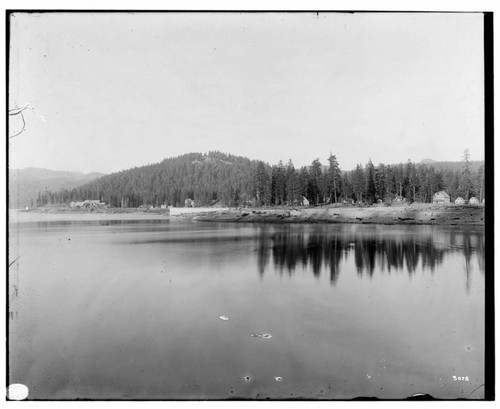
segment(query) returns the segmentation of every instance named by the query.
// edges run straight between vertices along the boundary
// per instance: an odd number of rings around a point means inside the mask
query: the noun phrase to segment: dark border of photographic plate
[[[405,399],[381,399],[374,397],[356,397],[352,399],[333,399],[324,401],[388,401],[425,400],[454,401],[458,400],[477,401],[490,401],[495,400],[495,328],[494,275],[494,78],[493,12],[474,11],[470,12],[458,11],[393,11],[371,10],[224,10],[138,10],[130,9],[126,10],[100,9],[6,9],[6,107],[8,107],[9,79],[10,21],[10,16],[14,13],[146,13],[299,13],[307,14],[320,13],[339,13],[343,14],[366,13],[380,13],[387,14],[398,13],[405,14],[416,13],[463,14],[483,14],[484,52],[484,138],[485,184],[489,193],[488,202],[485,206],[485,308],[485,378],[484,387],[484,399],[437,399],[427,394],[412,396]],[[58,399],[34,400],[27,398],[28,401],[167,401],[231,401],[231,399],[150,399]],[[9,345],[8,341],[9,327],[9,277],[6,273],[6,378],[7,384],[9,379]],[[6,108],[6,187],[9,182],[8,170],[9,160],[9,114]],[[6,272],[9,269],[8,246],[9,235],[8,230],[8,212],[9,196],[7,188],[6,203],[6,237],[7,241],[6,250]],[[314,399],[274,399],[271,401],[323,401]],[[253,399],[238,399],[246,401],[256,401]]]

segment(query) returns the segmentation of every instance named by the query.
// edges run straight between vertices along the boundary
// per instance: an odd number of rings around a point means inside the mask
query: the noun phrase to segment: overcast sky
[[[39,167],[61,170],[108,173],[156,162],[185,153],[216,150],[274,163],[291,159],[298,166],[309,164],[317,157],[325,164],[330,152],[337,156],[342,169],[352,169],[358,163],[395,163],[428,159],[458,161],[468,147],[474,161],[484,158],[483,14],[377,13],[216,13],[111,13],[31,14],[15,13],[11,19],[10,81],[9,108],[30,103],[34,110],[25,113],[26,129],[22,134],[10,140],[10,168]],[[18,128],[17,117],[11,122]]]

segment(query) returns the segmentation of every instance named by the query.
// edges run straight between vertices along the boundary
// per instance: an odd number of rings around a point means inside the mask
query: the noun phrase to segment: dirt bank
[[[447,205],[413,204],[405,206],[342,207],[328,206],[309,208],[285,208],[275,209],[271,208],[249,209],[251,208],[233,209],[215,214],[202,213],[197,215],[193,215],[192,219],[199,221],[230,222],[250,222],[259,223],[263,222],[282,223],[346,223],[369,224],[414,224],[447,225],[484,225],[484,205]]]

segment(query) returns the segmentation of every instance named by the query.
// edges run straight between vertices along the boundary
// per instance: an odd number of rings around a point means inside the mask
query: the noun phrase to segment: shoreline
[[[51,221],[64,220],[142,219],[146,220],[165,219],[184,221],[211,222],[252,223],[313,223],[336,224],[371,224],[394,225],[467,225],[484,226],[484,205],[461,205],[447,204],[443,205],[414,203],[410,205],[400,205],[386,206],[376,205],[363,207],[332,205],[302,208],[298,207],[227,208],[207,211],[200,208],[198,212],[193,207],[188,213],[170,214],[168,210],[162,209],[143,210],[114,208],[96,209],[92,211],[79,209],[78,210],[60,207],[38,208],[27,210],[9,210],[9,222],[16,222],[39,220]]]
[[[394,225],[469,225],[484,226],[484,206],[468,205],[449,205],[413,204],[404,206],[387,206],[349,207],[323,206],[314,208],[296,209],[291,208],[287,209],[234,209],[216,214],[200,214],[192,218],[197,221],[255,223],[308,223],[343,224],[371,224]]]

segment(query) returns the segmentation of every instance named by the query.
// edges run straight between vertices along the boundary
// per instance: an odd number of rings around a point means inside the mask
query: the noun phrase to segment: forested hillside
[[[197,204],[209,205],[220,202],[225,204],[241,200],[248,201],[253,188],[253,178],[258,162],[246,158],[223,154],[219,152],[209,152],[208,154],[194,153],[185,154],[178,157],[166,159],[159,163],[135,168],[108,175],[75,189],[49,193],[41,196],[40,204],[53,203],[67,203],[71,201],[93,198],[101,199],[112,207],[137,207],[143,204],[150,204],[156,206],[163,204],[178,206],[184,205],[185,199],[190,198],[195,200]]]
[[[331,154],[323,165],[318,157],[309,166],[296,169],[291,161],[270,166],[264,162],[214,151],[207,154],[191,153],[166,159],[159,163],[131,169],[108,175],[74,189],[42,193],[37,204],[61,203],[89,199],[100,199],[112,207],[137,207],[144,204],[156,206],[160,205],[183,206],[187,198],[193,199],[197,207],[217,204],[231,206],[289,205],[302,203],[305,196],[312,205],[331,203],[359,203],[370,204],[380,200],[388,202],[400,195],[410,202],[431,202],[433,194],[440,190],[446,190],[453,200],[459,196],[467,199],[476,195],[481,201],[484,197],[484,163],[478,162],[472,163],[466,150],[462,162],[451,162],[452,166],[440,166],[437,170],[432,164],[407,162],[396,165],[374,164],[370,161],[364,165],[360,164],[353,171],[342,171],[335,155]]]

